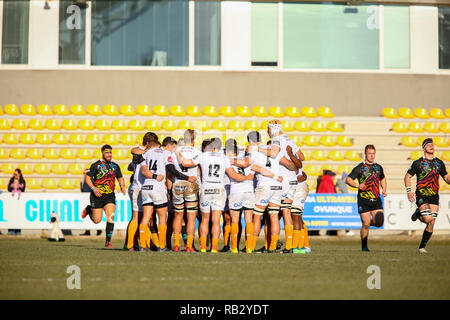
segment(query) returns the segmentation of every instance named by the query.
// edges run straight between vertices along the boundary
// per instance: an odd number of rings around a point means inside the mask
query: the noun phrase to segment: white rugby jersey
[[[248,156],[253,160],[255,164],[261,167],[264,167],[274,173],[275,177],[279,174],[280,164],[279,162],[283,155],[280,151],[276,158],[272,158],[265,155],[257,151],[251,151]],[[282,184],[278,180],[264,176],[264,175],[257,173],[256,176],[257,182],[257,186],[281,186]],[[266,148],[269,146],[263,145],[258,146],[262,148]]]
[[[224,179],[226,167],[227,168],[231,166],[230,161],[223,153],[224,152],[218,151],[220,152],[205,152],[201,154],[200,161],[200,165],[202,173],[202,187],[206,187],[215,188],[224,187]]]
[[[165,169],[166,164],[164,157],[164,149],[157,147],[148,150],[143,154],[144,160],[145,158],[145,163],[150,171],[158,175],[162,174],[162,175],[166,176]],[[152,179],[146,178],[144,182],[143,186],[157,185],[161,187],[165,188],[165,178],[161,181],[157,181],[156,179]]]
[[[197,165],[200,163],[200,158],[201,154],[199,150],[192,146],[183,146],[178,149],[181,153],[182,156],[186,159],[191,160]],[[180,172],[189,177],[194,176],[198,178],[198,167],[196,166],[191,168],[183,167],[175,153],[174,154],[173,164],[175,165],[176,170]],[[175,182],[181,179],[179,179],[175,178],[174,182]]]
[[[299,149],[293,140],[289,138],[286,134],[283,134],[272,138],[272,144],[280,147],[280,153],[283,153],[283,157],[284,155],[289,161],[291,157],[287,154],[286,147],[290,145],[292,149],[292,153],[297,156],[296,154]],[[284,166],[280,164],[280,168],[279,175],[283,176],[283,178],[289,181],[296,181],[297,176],[295,172],[288,169]],[[299,169],[299,174],[301,174],[301,169]]]
[[[230,177],[227,176],[229,175],[225,175],[229,180],[231,185],[230,194],[233,193],[254,192],[254,184],[253,180],[238,181],[234,180]],[[251,170],[251,165],[245,168],[242,168],[232,165],[232,169],[236,172],[242,175],[248,175],[254,173],[254,172],[255,171]],[[241,151],[237,157],[237,159],[244,159],[245,155],[245,152]]]
[[[143,175],[141,171],[141,166],[143,162],[139,163],[141,164],[136,164],[132,163],[133,168],[134,166],[133,176],[133,180],[131,185],[131,189],[134,190],[136,189],[140,190],[146,178]],[[145,148],[141,146],[137,146],[142,150],[145,150]]]

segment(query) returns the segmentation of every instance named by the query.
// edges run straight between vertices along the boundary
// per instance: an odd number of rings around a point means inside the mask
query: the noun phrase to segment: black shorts
[[[416,203],[417,207],[419,207],[424,204],[428,204],[439,205],[439,194],[431,195],[433,196],[428,196],[424,195],[416,194]]]
[[[370,200],[358,197],[357,204],[358,202],[358,212],[359,214],[370,211],[377,210],[383,210],[383,207],[382,203],[381,198],[373,199],[375,200]]]
[[[94,193],[92,192],[91,191],[90,198],[90,202],[92,209],[103,209],[105,205],[109,203],[116,204],[116,200],[114,192],[108,194],[104,194],[103,193],[101,197],[96,197]]]

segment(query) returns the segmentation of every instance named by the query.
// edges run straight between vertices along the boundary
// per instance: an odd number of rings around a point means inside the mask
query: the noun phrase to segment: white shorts
[[[149,186],[142,186],[141,192],[142,198],[142,205],[149,205],[154,204],[152,205],[156,208],[160,207],[164,207],[164,205],[167,205],[168,200],[167,195],[167,191],[164,189],[158,186],[151,185]]]
[[[130,189],[129,187],[128,191],[128,195],[129,195],[132,206],[132,211],[137,212],[143,212],[142,205],[142,197],[141,192],[138,188],[134,189]]]
[[[242,208],[249,209],[253,209],[255,205],[255,196],[254,192],[247,191],[247,192],[236,193],[230,194],[229,199],[229,206],[230,210],[241,210]]]
[[[182,181],[176,181],[172,186],[172,200],[174,205],[180,205],[185,203],[183,202],[194,202],[198,201],[198,191],[199,187],[196,182]]]
[[[293,200],[298,184],[298,182],[296,181],[285,181],[287,182],[283,182],[282,191],[282,200],[288,199]]]
[[[263,185],[265,186],[257,186],[255,190],[255,204],[261,206],[266,206],[270,203],[277,205],[281,205],[282,191],[282,186],[269,186]]]
[[[294,196],[293,202],[291,206],[294,207],[298,208],[303,210],[306,199],[309,193],[309,189],[308,185],[305,180],[304,182],[299,183],[296,189]]]
[[[224,210],[226,198],[226,193],[225,188],[221,186],[216,188],[209,186],[205,188],[203,186],[200,190],[200,211],[204,213],[208,213],[214,210],[215,211],[219,210],[222,211]]]

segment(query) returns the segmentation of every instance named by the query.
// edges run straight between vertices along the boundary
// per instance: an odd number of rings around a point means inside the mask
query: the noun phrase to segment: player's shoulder
[[[111,162],[110,166],[114,169],[120,168],[120,166],[115,162]]]

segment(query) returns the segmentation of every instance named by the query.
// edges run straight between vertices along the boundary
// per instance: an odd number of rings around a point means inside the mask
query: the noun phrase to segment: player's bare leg
[[[128,250],[134,251],[133,246],[134,248],[134,240],[136,232],[138,227],[139,217],[139,212],[133,210],[132,213],[132,217],[127,227],[127,232],[125,242],[125,248]]]
[[[292,253],[292,249],[293,233],[294,228],[293,223],[293,219],[291,213],[291,209],[290,207],[292,203],[292,199],[286,199],[282,202],[286,205],[284,206],[282,204],[282,214],[284,222],[284,226],[285,234],[286,239],[285,250],[283,250],[283,253]],[[289,207],[286,206],[287,204]]]
[[[194,252],[193,242],[194,240],[194,236],[196,224],[196,219],[198,211],[198,202],[196,201],[197,202],[192,202],[186,203],[186,230],[187,238],[186,251],[189,252]]]
[[[201,221],[199,226],[200,240],[200,251],[202,252],[206,252],[207,247],[206,243],[209,230],[209,228],[210,212],[201,212]],[[219,228],[220,230],[220,225]]]
[[[224,246],[221,251],[222,252],[227,252],[230,250],[229,241],[230,243],[231,227],[231,218],[230,211],[224,211],[223,214],[223,230]]]
[[[253,234],[253,210],[245,210],[244,213],[244,218],[246,226],[246,244],[245,248],[247,253],[251,253],[252,252]]]
[[[174,212],[173,221],[172,226],[173,224],[174,247],[174,251],[178,252],[179,250],[180,252],[180,242],[182,225],[184,213],[184,206],[182,210],[178,210],[175,208]]]
[[[419,246],[419,252],[421,253],[425,253],[427,252],[425,248],[433,232],[434,228],[435,221],[439,207],[438,205],[430,204],[424,204],[419,207],[419,209],[421,212],[421,217],[420,215],[419,220],[427,225],[423,233],[422,239]]]
[[[153,214],[153,210],[154,210],[152,205],[143,205],[143,213],[142,218],[140,222],[139,229],[139,240],[140,246],[142,251],[148,251],[150,248],[150,238],[151,236],[149,227],[149,223],[151,219]]]
[[[257,240],[258,240],[261,228],[261,220],[263,217],[264,212],[266,207],[258,205],[256,205],[253,213],[253,241],[251,249],[254,251],[256,246]]]
[[[158,216],[158,229],[159,239],[160,251],[169,251],[166,247],[166,242],[167,222],[167,206],[159,208],[156,208],[156,213]]]
[[[218,244],[220,236],[220,219],[222,214],[222,210],[212,210],[211,217],[212,226],[211,231],[212,244],[211,245],[211,252],[215,253],[218,252]]]
[[[232,244],[231,248],[231,252],[236,253],[238,253],[238,243],[239,223],[240,213],[241,211],[234,210],[230,210],[231,222],[231,244]]]
[[[116,205],[112,203],[107,203],[104,207],[107,222],[106,225],[106,230],[105,228],[106,237],[105,246],[108,247],[112,247],[111,243],[111,239],[113,234],[114,226],[114,219],[116,207]]]
[[[268,211],[269,215],[270,223],[270,244],[268,249],[268,253],[275,252],[277,246],[277,242],[279,237],[280,231],[280,224],[278,216],[278,214],[280,206],[279,206],[269,203]]]

